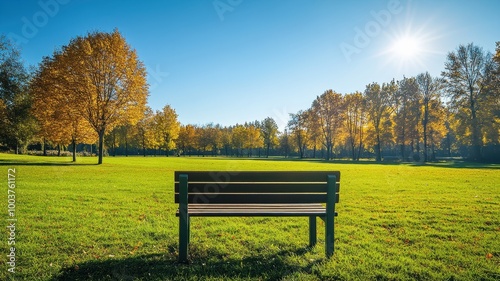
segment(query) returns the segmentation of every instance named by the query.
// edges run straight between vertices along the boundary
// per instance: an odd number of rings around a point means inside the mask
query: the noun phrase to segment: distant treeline
[[[290,114],[286,129],[280,132],[274,118],[226,126],[210,123],[203,125],[180,124],[174,109],[167,105],[161,110],[154,111],[146,105],[148,87],[145,81],[146,69],[116,30],[112,33],[91,33],[86,38],[78,37],[51,56],[44,58],[37,69],[29,71],[24,67],[20,54],[4,37],[0,38],[0,148],[18,153],[35,153],[43,155],[59,155],[70,149],[72,156],[98,154],[102,164],[102,155],[135,155],[264,157],[273,156],[334,159],[347,158],[355,161],[364,158],[372,158],[378,161],[434,161],[441,157],[462,157],[474,161],[500,162],[500,43],[497,43],[495,56],[473,44],[461,45],[455,50],[449,53],[441,75],[435,77],[426,72],[416,76],[380,83],[372,82],[361,92],[342,94],[329,89],[317,96],[309,108]],[[117,58],[103,57],[109,50],[94,51],[92,46],[109,46],[119,50]],[[92,71],[94,64],[101,68]],[[126,75],[131,76],[119,82]]]

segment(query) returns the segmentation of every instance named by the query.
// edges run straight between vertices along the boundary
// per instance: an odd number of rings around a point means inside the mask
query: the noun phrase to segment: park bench
[[[309,217],[309,246],[313,246],[317,243],[316,228],[316,218],[320,217],[325,223],[325,249],[327,258],[334,254],[334,230],[335,204],[339,202],[340,178],[340,171],[254,171],[250,172],[236,171],[175,171],[175,202],[180,204],[176,214],[179,218],[179,262],[188,262],[188,246],[190,242],[190,217],[276,217],[280,216],[299,217]]]

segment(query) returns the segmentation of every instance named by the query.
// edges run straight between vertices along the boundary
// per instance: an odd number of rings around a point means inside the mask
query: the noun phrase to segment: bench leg
[[[336,176],[328,176],[327,183],[327,198],[326,209],[325,232],[325,243],[326,257],[328,258],[332,256],[334,252],[334,217],[335,213],[336,191]]]
[[[334,229],[333,216],[330,216],[333,218],[331,219],[330,220],[328,215],[326,220],[325,227],[325,238],[326,246],[325,244],[326,250],[326,255],[327,257],[331,257],[333,255],[334,251]]]
[[[310,216],[309,219],[309,246],[312,247],[316,245],[317,241],[317,233],[316,228],[317,230],[316,223],[316,216]]]
[[[188,231],[187,238],[187,242],[189,246],[190,243],[190,237],[191,239],[190,235],[191,231],[190,233],[190,218],[188,215],[188,220],[187,225],[188,223],[188,228],[187,233]]]
[[[179,181],[180,179],[179,206],[179,263],[188,263],[188,254],[189,234],[190,230],[189,229],[189,219],[187,201],[188,198],[187,193],[187,175],[180,175]]]
[[[180,225],[179,232],[179,262],[184,263],[188,261],[188,255],[189,233],[189,220],[188,216],[184,217],[180,217],[179,222],[179,227]]]

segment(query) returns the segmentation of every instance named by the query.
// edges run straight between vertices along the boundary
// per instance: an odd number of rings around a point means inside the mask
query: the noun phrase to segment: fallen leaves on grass
[[[138,242],[137,245],[135,245],[133,249],[130,253],[130,254],[134,254],[139,248],[141,245],[142,247],[142,242]]]

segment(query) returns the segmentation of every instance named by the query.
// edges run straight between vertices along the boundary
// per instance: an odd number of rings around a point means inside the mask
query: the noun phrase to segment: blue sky
[[[494,52],[496,41],[500,41],[500,0],[410,1],[404,0],[345,1],[333,0],[187,0],[141,1],[52,0],[28,1],[0,0],[0,34],[7,35],[20,45],[26,65],[35,65],[73,38],[95,30],[109,32],[117,27],[148,68],[150,89],[149,105],[156,110],[169,103],[177,112],[183,124],[205,124],[210,122],[230,125],[273,117],[283,129],[288,119],[288,114],[309,108],[314,99],[328,89],[343,93],[363,91],[366,85],[372,82],[382,83],[427,71],[436,77],[443,71],[447,53],[456,49],[458,45],[473,42],[488,51]]]

